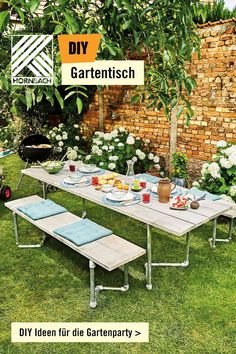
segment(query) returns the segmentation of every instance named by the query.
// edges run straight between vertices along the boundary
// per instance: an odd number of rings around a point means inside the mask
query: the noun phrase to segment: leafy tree
[[[196,26],[193,21],[193,14],[198,12],[198,1],[184,0],[102,0],[98,1],[92,0],[59,0],[54,1],[48,1],[41,22],[41,31],[49,23],[53,25],[53,34],[68,33],[99,33],[103,35],[97,59],[127,59],[133,55],[140,56],[144,50],[146,56],[145,83],[144,87],[138,87],[132,100],[133,104],[144,100],[148,107],[155,107],[159,111],[162,107],[166,115],[171,121],[175,121],[183,113],[186,117],[188,124],[193,113],[188,97],[195,86],[195,80],[187,73],[185,62],[191,59],[193,51],[199,51],[200,40],[195,31]],[[23,23],[32,23],[32,15],[37,8],[39,0],[32,0],[26,3],[20,0],[7,1],[10,7],[0,14],[0,29],[12,28],[9,19],[9,12],[17,12]],[[60,71],[59,67],[56,71],[55,87],[49,88],[42,88],[44,96],[52,102],[54,95],[63,107],[64,101],[61,97],[57,88],[60,84]],[[60,66],[60,59],[58,51],[56,57],[56,67]],[[36,90],[28,87],[25,91]],[[5,71],[5,78],[10,80]]]

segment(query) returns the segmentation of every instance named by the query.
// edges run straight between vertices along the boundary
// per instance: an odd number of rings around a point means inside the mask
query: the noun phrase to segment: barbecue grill
[[[33,146],[37,146],[43,144],[47,145],[51,145],[50,140],[45,136],[41,134],[32,134],[34,135],[30,135],[23,139],[19,147],[18,151],[19,155],[23,161],[30,163],[34,163],[38,161],[42,162],[46,161],[49,157],[52,151],[52,147],[42,148],[33,147]]]
[[[33,134],[24,138],[20,144],[18,151],[18,153],[21,159],[22,159],[25,163],[26,161],[25,168],[30,164],[39,162],[43,162],[47,160],[52,152],[52,149],[50,140],[45,136],[41,134]],[[23,176],[23,174],[21,173],[18,184],[17,189],[18,190],[21,184]],[[50,145],[50,147],[40,148],[39,145]]]

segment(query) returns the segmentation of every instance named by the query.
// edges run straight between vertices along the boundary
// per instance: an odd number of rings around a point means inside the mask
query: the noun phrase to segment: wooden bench
[[[90,307],[95,308],[97,304],[97,295],[100,290],[114,290],[127,291],[129,287],[128,282],[128,263],[146,253],[145,249],[142,248],[113,234],[82,246],[78,246],[66,239],[54,233],[53,230],[81,220],[79,217],[69,212],[67,212],[35,221],[33,220],[17,209],[18,207],[32,203],[41,202],[42,198],[36,195],[12,201],[5,203],[5,206],[13,212],[13,219],[16,242],[16,245],[20,248],[37,248],[43,245],[47,235],[49,235],[55,238],[85,257],[89,260],[90,276]],[[109,271],[122,267],[124,271],[124,285],[118,288],[108,287],[100,285],[95,287],[95,266],[98,265]],[[41,243],[34,245],[19,244],[19,239],[17,219],[17,214],[43,231],[44,234]]]

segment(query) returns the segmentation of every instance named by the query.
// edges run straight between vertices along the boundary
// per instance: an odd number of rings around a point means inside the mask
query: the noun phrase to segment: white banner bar
[[[97,322],[68,323],[46,322],[39,323],[21,322],[11,323],[11,342],[23,342],[27,343],[34,342],[131,342],[149,342],[149,323],[133,322],[113,322],[115,323]]]
[[[144,60],[139,60],[107,61],[98,61],[86,63],[62,63],[62,85],[144,85]]]

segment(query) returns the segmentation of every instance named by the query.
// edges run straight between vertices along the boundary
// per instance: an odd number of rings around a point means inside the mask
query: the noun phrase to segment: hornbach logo
[[[58,35],[60,53],[62,64],[62,85],[144,85],[144,60],[125,60],[121,61],[117,60],[95,60],[102,36],[99,34],[86,34],[82,35],[77,34],[77,35]]]
[[[11,60],[12,78],[11,76],[12,85],[53,85],[53,35],[12,35],[11,50]]]

